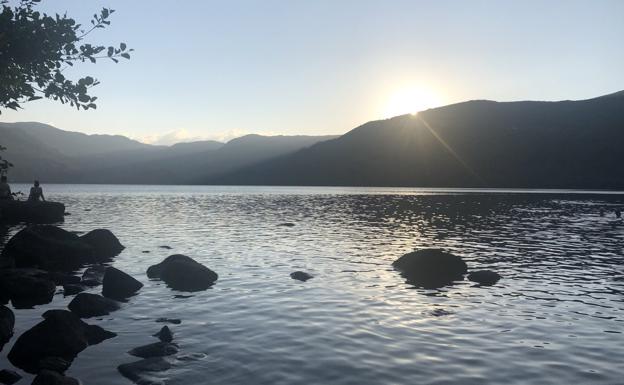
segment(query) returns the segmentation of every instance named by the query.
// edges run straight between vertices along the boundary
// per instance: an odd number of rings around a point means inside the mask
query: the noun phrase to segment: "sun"
[[[414,87],[397,90],[392,93],[390,97],[388,98],[383,111],[383,115],[387,118],[407,114],[415,114],[420,111],[439,106],[442,104],[440,97],[435,93],[424,88]]]

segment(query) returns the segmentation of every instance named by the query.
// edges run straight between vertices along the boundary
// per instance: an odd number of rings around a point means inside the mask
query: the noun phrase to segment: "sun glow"
[[[435,93],[423,88],[413,87],[415,88],[407,88],[396,91],[388,98],[382,115],[387,118],[407,114],[416,114],[417,112],[442,105],[442,99]]]

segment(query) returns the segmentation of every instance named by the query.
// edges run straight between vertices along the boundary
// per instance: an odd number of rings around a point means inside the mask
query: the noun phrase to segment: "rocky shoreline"
[[[43,320],[19,336],[8,354],[9,361],[17,368],[36,376],[32,384],[80,384],[78,380],[64,375],[79,353],[88,347],[116,337],[116,333],[88,323],[82,320],[107,315],[122,308],[126,299],[140,294],[143,283],[109,264],[125,248],[111,231],[104,229],[95,229],[81,236],[52,225],[31,225],[22,229],[7,242],[0,255],[0,348],[13,337],[15,318],[12,310],[5,305],[10,302],[15,310],[50,303],[60,285],[65,296],[74,296],[65,309],[49,310],[42,314]],[[467,264],[460,257],[438,249],[422,249],[402,256],[393,263],[393,267],[412,285],[424,288],[435,288],[453,284],[468,275],[468,279],[483,287],[493,285],[501,278],[497,273],[486,270],[468,272]],[[121,375],[138,384],[158,384],[160,380],[154,380],[154,373],[165,371],[171,368],[174,361],[166,358],[179,353],[179,347],[174,341],[173,332],[168,326],[164,326],[154,335],[159,341],[131,349],[128,353],[141,359],[121,365],[117,368]],[[206,266],[185,255],[173,254],[146,270],[147,278],[162,281],[173,290],[191,292],[206,290],[216,283],[219,275]],[[5,368],[0,373],[0,383],[12,384],[20,380],[21,375]],[[313,278],[308,272],[296,271],[291,274],[291,279],[303,282]],[[163,318],[155,321],[178,324],[181,320]],[[101,293],[85,292],[101,285]]]

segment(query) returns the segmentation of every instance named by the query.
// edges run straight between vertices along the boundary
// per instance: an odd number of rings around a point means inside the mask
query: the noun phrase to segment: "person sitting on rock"
[[[41,188],[38,180],[34,180],[34,185],[35,186],[31,187],[29,196],[28,200],[31,201],[37,201],[41,200],[45,201],[45,198],[43,194],[42,188]]]
[[[7,182],[7,177],[4,175],[0,177],[0,200],[12,200],[13,198],[9,184]]]

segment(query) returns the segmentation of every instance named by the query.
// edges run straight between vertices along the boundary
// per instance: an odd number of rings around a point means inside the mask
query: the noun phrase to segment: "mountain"
[[[321,141],[335,138],[335,136],[271,136],[249,135],[223,143],[212,141],[200,141],[188,143],[180,143],[170,146],[157,146],[141,143],[122,136],[102,135],[91,135],[61,130],[52,126],[34,122],[0,123],[0,143],[8,149],[2,155],[16,166],[10,170],[10,180],[27,182],[38,179],[46,183],[104,183],[137,184],[187,184],[203,177],[222,175],[248,165],[293,152]]]
[[[192,184],[202,178],[220,176],[246,166],[291,153],[319,142],[335,138],[335,136],[271,136],[247,135],[230,141],[214,149],[181,154],[173,149],[157,158],[153,158],[153,154],[141,153],[142,158],[138,158],[138,152],[110,154],[108,160],[98,159],[84,159],[90,166],[72,177],[74,181],[85,183],[172,184]],[[176,147],[191,148],[191,144]],[[129,160],[129,155],[135,158]]]
[[[499,102],[479,100],[465,102],[384,120],[369,122],[336,139],[322,142],[290,154],[245,167],[219,177],[207,177],[198,182],[210,184],[384,186],[461,187],[572,188],[624,189],[624,91],[588,100],[551,102]]]

